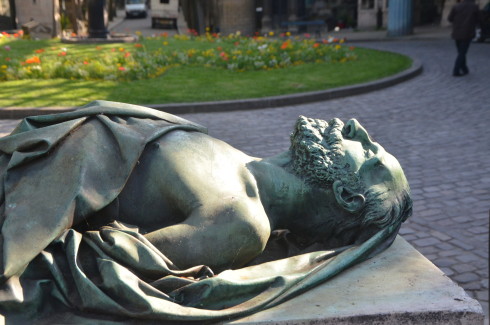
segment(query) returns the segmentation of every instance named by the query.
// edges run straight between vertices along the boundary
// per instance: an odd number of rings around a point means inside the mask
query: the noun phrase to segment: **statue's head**
[[[412,209],[409,186],[399,162],[392,155],[388,153],[377,143],[372,140],[366,130],[354,118],[344,123],[338,119],[333,119],[329,122],[300,116],[291,135],[292,170],[309,184],[314,187],[326,189],[331,193],[339,207],[349,218],[338,218],[336,233],[358,233],[361,229],[367,235],[396,222],[400,223],[404,221],[411,215]]]

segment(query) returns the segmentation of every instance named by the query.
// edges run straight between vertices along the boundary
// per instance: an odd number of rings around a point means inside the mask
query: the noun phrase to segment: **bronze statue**
[[[70,315],[72,320],[89,322],[104,314],[123,321],[131,318],[166,320],[216,320],[244,315],[276,305],[328,279],[348,267],[374,255],[391,244],[401,224],[412,212],[408,183],[397,160],[369,137],[365,129],[354,118],[344,123],[336,118],[328,122],[300,116],[291,135],[291,148],[280,155],[263,159],[251,157],[223,142],[208,135],[203,127],[168,114],[137,106],[99,101],[75,112],[26,118],[10,136],[0,139],[3,202],[2,207],[2,278],[0,311],[13,319],[39,316],[39,305],[45,304]],[[301,249],[318,242],[324,249],[339,248],[335,250],[313,252],[263,264],[259,259],[272,234],[284,234]],[[46,312],[45,321],[54,320],[52,314]]]

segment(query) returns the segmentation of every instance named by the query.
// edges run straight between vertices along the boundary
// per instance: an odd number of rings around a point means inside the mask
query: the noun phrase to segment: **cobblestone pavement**
[[[460,78],[451,77],[451,72],[456,50],[452,41],[448,40],[430,41],[384,42],[364,43],[359,45],[373,48],[398,51],[419,59],[424,63],[424,71],[422,75],[410,81],[385,89],[367,94],[323,102],[280,108],[224,113],[186,114],[186,118],[208,126],[211,135],[222,139],[252,155],[261,156],[274,155],[288,148],[288,136],[297,115],[328,119],[332,117],[348,118],[355,117],[366,127],[370,134],[400,161],[411,185],[414,202],[414,214],[400,230],[404,237],[451,278],[465,289],[469,295],[480,301],[488,318],[488,246],[490,195],[490,81],[490,44],[472,44],[468,56],[470,75]],[[0,124],[0,131],[6,132],[12,129],[16,121],[2,120]]]

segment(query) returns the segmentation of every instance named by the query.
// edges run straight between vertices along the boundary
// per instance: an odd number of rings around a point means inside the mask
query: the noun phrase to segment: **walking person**
[[[474,2],[474,0],[462,0],[453,7],[448,17],[448,21],[452,23],[452,37],[455,41],[458,53],[453,70],[453,76],[463,76],[469,73],[469,70],[466,63],[466,55],[472,40],[475,36],[475,30],[478,22],[479,8]]]

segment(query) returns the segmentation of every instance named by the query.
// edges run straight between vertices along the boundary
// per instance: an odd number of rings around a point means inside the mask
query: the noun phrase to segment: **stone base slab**
[[[346,271],[324,284],[278,306],[241,319],[222,323],[226,324],[243,325],[270,324],[279,325],[306,324],[310,325],[317,324],[374,324],[378,325],[393,324],[445,324],[483,324],[484,316],[481,306],[477,301],[469,297],[464,291],[433,264],[402,238],[398,236],[392,246],[381,254]]]

